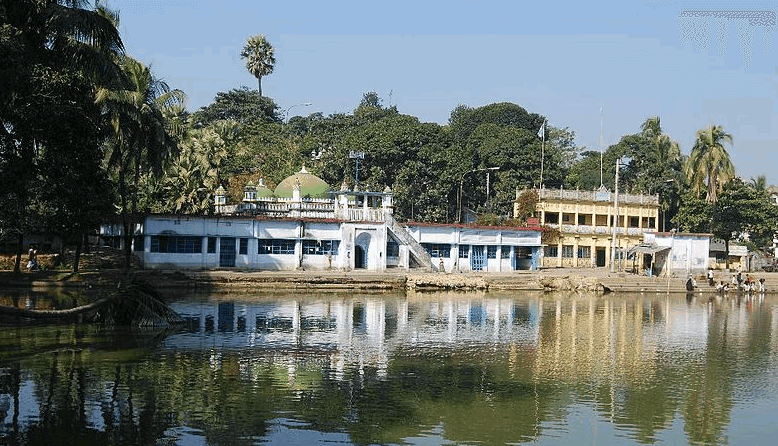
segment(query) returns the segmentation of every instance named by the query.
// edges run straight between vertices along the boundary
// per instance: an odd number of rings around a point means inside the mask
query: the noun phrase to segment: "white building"
[[[708,264],[711,234],[668,232],[645,234],[645,243],[657,246],[665,249],[658,251],[661,255],[657,255],[656,264],[661,265],[665,273],[669,273],[679,276],[685,274],[697,274],[704,273],[708,268]]]
[[[302,169],[279,184],[272,197],[263,186],[246,186],[243,202],[237,205],[228,205],[222,188],[215,195],[217,216],[149,215],[136,233],[134,250],[146,268],[168,267],[201,269],[232,268],[252,270],[346,270],[361,269],[380,272],[390,268],[410,269],[416,267],[436,271],[506,271],[537,268],[542,233],[537,229],[416,224],[405,226],[394,220],[391,190],[380,192],[349,190],[344,185],[338,192],[329,192],[326,183]],[[119,236],[116,226],[104,225],[100,232],[107,238]]]

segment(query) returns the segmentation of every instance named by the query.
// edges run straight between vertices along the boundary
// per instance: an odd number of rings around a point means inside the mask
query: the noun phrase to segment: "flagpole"
[[[603,163],[604,145],[603,122],[603,108],[602,105],[600,110],[601,120],[601,126],[599,142],[601,155],[600,166],[600,175],[601,183],[600,187],[603,188]]]

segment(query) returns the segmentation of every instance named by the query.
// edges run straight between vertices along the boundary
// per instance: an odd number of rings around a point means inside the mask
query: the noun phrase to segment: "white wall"
[[[471,271],[472,247],[467,258],[459,258],[458,250],[461,245],[477,245],[484,246],[484,272],[497,272],[513,270],[512,259],[515,254],[512,247],[520,246],[537,247],[541,246],[541,235],[540,231],[497,228],[464,228],[453,226],[436,226],[414,225],[408,228],[410,234],[420,243],[447,244],[451,246],[449,258],[443,258],[443,266],[446,272],[459,271]],[[501,259],[501,248],[497,249],[497,259],[486,259],[488,246],[508,246],[511,251],[510,258]],[[433,265],[438,268],[441,258],[432,258]]]
[[[655,243],[659,246],[668,247],[672,248],[668,256],[671,271],[675,273],[700,273],[706,271],[708,267],[708,262],[710,239],[709,235],[697,234],[655,234]]]

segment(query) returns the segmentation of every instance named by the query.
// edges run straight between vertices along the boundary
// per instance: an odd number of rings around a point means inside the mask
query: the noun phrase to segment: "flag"
[[[546,122],[544,119],[544,123],[541,126],[538,132],[538,137],[542,139],[543,141],[545,138],[545,126]]]

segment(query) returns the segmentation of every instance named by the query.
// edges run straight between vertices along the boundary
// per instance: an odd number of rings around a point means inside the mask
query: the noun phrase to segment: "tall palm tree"
[[[161,175],[164,163],[176,147],[175,137],[165,116],[166,110],[183,102],[185,98],[183,91],[170,89],[167,84],[154,76],[148,67],[128,56],[120,58],[121,77],[115,85],[99,87],[96,93],[95,102],[103,107],[104,113],[110,125],[111,140],[106,160],[109,167],[116,169],[117,182],[125,239],[125,270],[130,267],[132,237],[137,217],[138,190],[142,175],[149,173],[153,175]]]
[[[262,77],[273,73],[275,63],[274,50],[273,46],[268,42],[265,35],[256,35],[248,38],[245,46],[240,54],[241,58],[246,59],[246,68],[252,75],[258,79],[258,89],[260,97],[262,97],[262,89],[261,85]]]
[[[698,196],[706,188],[706,201],[713,203],[717,202],[718,196],[724,185],[735,177],[735,168],[723,143],[733,144],[732,135],[724,131],[722,126],[712,124],[707,128],[698,131],[693,149],[684,167],[687,179],[690,183],[692,191]]]

